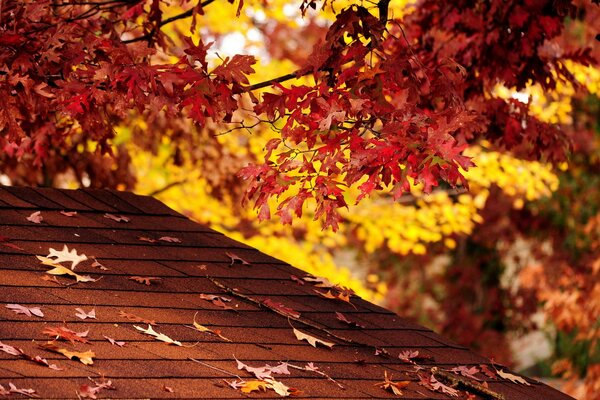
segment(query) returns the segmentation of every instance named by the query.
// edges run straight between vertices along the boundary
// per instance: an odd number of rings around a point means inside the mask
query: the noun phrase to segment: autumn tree
[[[585,100],[592,90],[580,75],[594,71],[597,5],[566,0],[420,2],[407,10],[402,2],[320,2],[307,0],[293,6],[288,1],[202,2],[183,0],[4,1],[0,2],[0,94],[5,101],[0,111],[0,162],[2,174],[13,184],[46,185],[75,184],[130,189],[139,178],[149,194],[171,193],[173,202],[183,183],[195,185],[213,209],[227,208],[215,217],[197,210],[193,216],[243,238],[258,241],[268,231],[276,237],[269,242],[275,252],[292,237],[319,247],[322,257],[302,259],[305,268],[334,262],[326,256],[340,248],[373,268],[370,284],[380,290],[360,292],[375,297],[387,289],[388,304],[431,323],[462,343],[489,348],[491,343],[506,342],[505,330],[523,328],[540,300],[547,302],[564,285],[579,290],[595,268],[592,255],[574,264],[567,260],[570,249],[547,254],[532,246],[538,265],[560,265],[573,280],[559,282],[551,269],[523,269],[524,284],[518,293],[500,283],[511,244],[537,230],[551,230],[556,249],[561,238],[588,234],[585,251],[596,249],[594,209],[581,215],[574,233],[571,225],[550,224],[557,206],[538,199],[558,189],[562,194],[568,174],[557,174],[570,153],[583,172],[592,173],[595,164],[586,164],[585,152],[594,153],[591,122]],[[565,86],[571,88],[578,112],[567,112],[583,123],[544,117],[532,93],[558,97]],[[261,41],[258,51],[224,55],[239,29],[254,32],[245,49]],[[279,222],[257,225],[241,202],[252,204],[262,221],[273,215],[293,228],[284,231]],[[574,325],[587,326],[585,341],[598,339],[592,309]],[[413,306],[403,293],[420,294],[425,304],[441,304],[431,309]],[[160,187],[148,176],[167,166],[169,176]],[[440,255],[455,261],[440,271],[434,267]],[[308,221],[315,219],[338,232],[316,229]],[[565,197],[572,201],[578,193],[566,190]],[[577,293],[581,296],[595,290],[593,285]],[[508,354],[494,354],[500,360],[510,362]],[[557,324],[572,328],[556,316]],[[523,102],[516,93],[531,96]],[[562,303],[560,311],[573,305]]]

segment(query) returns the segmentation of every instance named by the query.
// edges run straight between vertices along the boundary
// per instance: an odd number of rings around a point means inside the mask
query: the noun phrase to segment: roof
[[[33,389],[41,398],[95,398],[278,398],[297,389],[299,398],[395,398],[394,389],[402,392],[405,399],[442,399],[450,396],[434,390],[436,381],[459,390],[459,398],[488,399],[567,399],[571,398],[537,381],[513,375],[525,383],[512,383],[510,375],[500,376],[494,369],[510,372],[483,357],[389,311],[361,299],[340,288],[308,277],[300,270],[190,220],[152,198],[108,190],[70,190],[0,187],[0,391],[18,397],[17,389]],[[458,367],[471,367],[472,377],[456,375],[449,370]],[[387,374],[395,384],[379,385]],[[238,369],[238,361],[243,365],[260,369]],[[340,321],[339,313],[352,323]],[[315,293],[329,293],[333,299]]]

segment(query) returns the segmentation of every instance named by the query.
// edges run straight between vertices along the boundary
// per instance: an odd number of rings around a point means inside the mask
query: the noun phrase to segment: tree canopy
[[[295,258],[307,270],[341,278],[361,294],[381,299],[385,292],[388,304],[435,326],[462,343],[489,351],[494,343],[509,341],[504,332],[532,329],[531,316],[543,303],[552,321],[570,344],[585,341],[585,351],[594,354],[598,337],[596,304],[584,303],[597,290],[598,210],[585,201],[597,197],[594,174],[598,165],[598,46],[598,1],[545,0],[439,1],[422,0],[407,6],[406,1],[290,1],[94,0],[0,1],[0,155],[0,173],[14,184],[61,185],[68,181],[78,185],[132,189],[166,196],[191,215],[279,256]],[[578,360],[562,345],[556,366],[572,376],[590,376],[589,392],[599,383],[597,359]],[[335,259],[348,258],[364,267],[365,284],[337,267]],[[516,265],[519,287],[504,282],[508,265]],[[252,204],[260,220],[277,219],[258,225],[240,202]],[[510,356],[498,349],[497,359],[510,362]],[[440,256],[453,260],[439,269]],[[563,314],[578,308],[574,321]],[[528,257],[514,255],[523,246]]]

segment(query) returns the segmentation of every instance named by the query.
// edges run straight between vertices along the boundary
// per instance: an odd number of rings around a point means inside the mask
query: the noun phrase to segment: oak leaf
[[[119,316],[135,322],[141,322],[150,325],[156,325],[156,322],[153,320],[146,319],[130,313],[125,312],[121,310],[119,312]]]
[[[53,340],[59,339],[63,339],[75,344],[75,342],[88,343],[90,342],[86,338],[88,331],[80,332],[76,332],[72,330],[65,327],[46,327],[41,333],[55,338]]]
[[[161,280],[161,278],[157,277],[148,277],[136,276],[132,276],[127,279],[135,281],[141,284],[144,284],[150,286],[154,280],[156,282]]]
[[[522,384],[525,385],[530,386],[530,384],[523,378],[519,376],[503,371],[502,369],[498,370],[496,369],[497,374],[504,379],[510,380],[514,383]]]
[[[255,375],[256,378],[263,380],[267,378],[272,378],[272,374],[283,374],[288,375],[290,374],[287,363],[280,362],[277,366],[272,366],[268,364],[258,367],[252,367],[240,361],[235,358],[238,370],[245,370]]]
[[[112,338],[105,335],[102,336],[107,340],[113,345],[121,347],[124,347],[126,344],[126,342],[122,341],[118,341]]]
[[[110,269],[106,267],[97,260],[98,259],[93,258],[94,261],[93,262],[91,265],[91,267],[100,269],[101,270],[106,271]]]
[[[87,378],[93,382],[93,386],[88,384],[84,384],[80,386],[79,390],[77,393],[80,398],[84,398],[97,399],[98,397],[96,396],[100,391],[105,389],[112,390],[116,390],[116,388],[112,385],[112,381],[103,379],[100,383],[90,378]]]
[[[46,271],[47,274],[54,275],[66,275],[75,278],[77,282],[95,282],[99,279],[94,279],[87,275],[79,275],[71,270],[65,267],[60,265],[56,265],[53,269]]]
[[[12,382],[9,382],[9,390],[5,389],[1,384],[0,387],[0,395],[5,396],[5,395],[9,395],[12,393],[21,394],[31,398],[37,398],[39,397],[34,389],[20,389],[15,386]]]
[[[88,318],[92,319],[96,319],[95,309],[93,309],[89,312],[85,312],[84,310],[80,308],[76,308],[77,313],[75,315],[79,318],[83,320],[84,320]]]
[[[138,237],[138,240],[150,243],[156,243],[157,241],[157,240],[147,237],[143,236],[139,236],[141,237]]]
[[[300,331],[293,327],[293,331],[295,335],[298,340],[305,340],[314,347],[316,348],[318,343],[319,344],[320,344],[327,347],[331,349],[335,344],[336,343],[327,342]]]
[[[391,392],[398,396],[402,396],[403,394],[401,390],[405,387],[409,385],[410,381],[395,381],[397,382],[392,381],[392,375],[388,376],[387,371],[384,371],[384,381],[379,382],[374,384],[374,385],[383,389]]]
[[[266,391],[269,385],[265,382],[260,380],[250,380],[252,381],[247,381],[242,384],[240,390],[244,393],[248,394],[254,391]]]
[[[22,349],[11,346],[4,343],[0,342],[0,351],[28,360],[32,361],[39,364],[49,367],[51,369],[59,371],[64,369],[54,364],[50,364],[47,360],[43,358],[38,355],[34,356],[31,356],[25,353]]]
[[[134,328],[143,333],[152,336],[156,338],[156,340],[162,341],[169,344],[173,344],[178,346],[182,346],[181,342],[172,339],[166,335],[158,332],[154,331],[151,325],[148,325],[148,328],[145,329],[141,327],[137,326],[134,325]]]
[[[224,303],[227,302],[231,302],[232,299],[224,296],[210,295],[204,294],[200,294],[200,298],[204,300],[212,302],[215,305],[221,308],[228,310],[232,310],[236,311],[232,307]]]
[[[38,211],[34,212],[26,218],[29,221],[36,224],[40,224],[43,220],[43,218],[41,214],[41,211]]]
[[[193,325],[194,328],[200,332],[204,332],[216,335],[217,336],[223,340],[229,342],[231,342],[231,340],[227,338],[222,335],[220,330],[213,330],[202,325],[197,323],[195,319],[197,314],[197,312],[194,316]]]
[[[489,378],[492,379],[496,378],[496,376],[495,372],[486,365],[484,364],[480,364],[479,366],[481,370],[481,372]]]
[[[61,354],[70,359],[79,361],[85,365],[93,365],[93,359],[96,355],[93,351],[89,350],[85,352],[70,351],[70,350],[58,347],[54,342],[48,342],[40,346],[41,347],[49,351]]]
[[[37,316],[38,317],[44,317],[43,313],[39,307],[26,307],[19,304],[7,304],[5,307],[12,310],[14,312],[18,314],[23,314],[29,317],[33,315]]]
[[[251,265],[251,264],[235,254],[230,252],[226,252],[225,254],[229,257],[231,262],[229,266],[233,266],[235,263],[239,263],[243,265]]]
[[[88,259],[85,254],[78,254],[76,249],[69,250],[65,244],[62,250],[58,251],[52,248],[49,249],[50,253],[46,257],[53,260],[54,262],[59,264],[63,262],[71,262],[71,270],[74,270],[79,263]]]
[[[471,367],[463,366],[459,366],[451,369],[452,372],[456,374],[464,376],[478,381],[481,380],[474,375],[480,372],[480,370],[475,366]]]
[[[455,389],[444,384],[438,381],[433,374],[432,374],[429,379],[428,384],[429,382],[428,387],[433,390],[442,393],[446,394],[453,397],[457,397],[459,396],[459,392]]]

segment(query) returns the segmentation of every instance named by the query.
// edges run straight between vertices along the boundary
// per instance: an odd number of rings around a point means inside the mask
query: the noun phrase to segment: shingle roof
[[[255,380],[250,372],[239,369],[236,359],[252,367],[287,363],[289,374],[271,374],[276,381],[300,391],[300,398],[395,398],[395,394],[376,385],[389,373],[394,381],[409,381],[401,390],[405,399],[441,399],[450,397],[419,384],[419,376],[430,380],[432,366],[439,381],[450,385],[454,380],[461,398],[467,398],[466,388],[478,398],[535,399],[567,399],[571,398],[541,383],[525,378],[530,386],[510,382],[494,373],[491,378],[478,371],[474,378],[459,378],[447,371],[458,366],[495,369],[487,359],[389,311],[353,296],[349,302],[321,297],[315,291],[348,294],[333,288],[316,288],[311,281],[301,285],[290,276],[306,277],[302,271],[194,222],[149,197],[106,190],[67,190],[0,187],[0,383],[6,392],[11,382],[16,388],[34,389],[41,398],[75,398],[86,393],[82,386],[97,387],[88,377],[100,383],[110,380],[115,390],[104,389],[94,393],[100,398],[280,398],[274,390],[246,394],[224,382]],[[56,266],[48,258],[45,265],[36,256],[49,256],[50,249],[61,250],[64,246],[88,257],[73,270],[96,281],[74,283],[73,276],[46,274]],[[63,326],[77,333],[88,332],[85,343],[54,342],[55,351],[94,351],[93,364],[89,365],[41,347],[54,338],[42,331]],[[148,329],[142,320],[154,320],[153,330],[183,344],[167,344],[135,328]],[[298,340],[292,328],[334,345],[332,349]],[[44,317],[15,313],[7,304],[16,304],[30,308],[39,307]],[[201,294],[227,297],[232,311],[201,298]],[[193,320],[223,336],[192,330]],[[336,311],[364,327],[355,327],[336,319]],[[53,369],[30,359],[38,355],[62,370]],[[128,278],[135,276],[159,278],[147,285]],[[97,318],[79,319],[77,307],[88,313],[94,310]],[[44,219],[39,225],[26,219],[37,210]],[[406,351],[410,360],[401,360],[397,355]],[[232,262],[232,255],[250,263]],[[77,211],[75,216],[64,215],[61,211]],[[123,347],[108,341],[126,342]],[[72,263],[62,261],[61,266],[70,267]],[[317,373],[306,364],[319,368]]]

